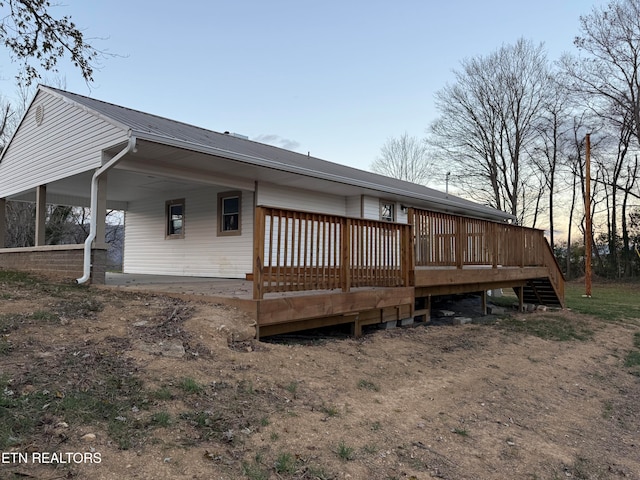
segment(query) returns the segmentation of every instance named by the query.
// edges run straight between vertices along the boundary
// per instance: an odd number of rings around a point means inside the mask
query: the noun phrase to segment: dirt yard
[[[608,322],[568,312],[534,313],[464,325],[440,322],[403,329],[370,331],[359,340],[342,336],[291,336],[277,342],[231,341],[245,338],[252,322],[230,308],[163,297],[42,283],[20,278],[0,282],[0,478],[159,479],[564,479],[640,479],[640,377],[624,363],[640,330],[638,321]],[[562,327],[570,335],[542,334],[538,328]]]

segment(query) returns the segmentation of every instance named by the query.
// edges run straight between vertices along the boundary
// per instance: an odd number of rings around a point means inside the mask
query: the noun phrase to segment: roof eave
[[[425,194],[420,194],[387,185],[346,177],[298,166],[291,165],[260,157],[244,154],[207,145],[196,143],[143,131],[133,131],[132,134],[139,139],[206,154],[214,155],[256,166],[273,169],[353,186],[384,193],[436,204],[446,209],[455,209],[467,212],[470,211],[483,218],[491,218],[502,221],[515,220],[515,217],[505,212],[498,211],[485,206],[458,202],[450,199],[444,199]]]

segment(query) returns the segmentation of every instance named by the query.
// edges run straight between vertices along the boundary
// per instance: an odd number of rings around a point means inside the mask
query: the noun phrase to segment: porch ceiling
[[[273,167],[266,167],[219,156],[146,141],[139,139],[137,153],[126,156],[118,166],[118,170],[142,173],[148,176],[160,177],[189,183],[220,184],[253,190],[255,181],[318,191],[339,195],[358,195],[369,190],[351,185],[320,179],[310,173],[306,175],[291,172]]]

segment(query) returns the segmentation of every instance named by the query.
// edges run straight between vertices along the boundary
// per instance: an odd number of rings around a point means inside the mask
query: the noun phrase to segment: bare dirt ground
[[[625,356],[632,349],[638,322],[606,322],[568,312],[524,314],[517,317],[522,322],[541,320],[571,324],[581,339],[557,341],[506,327],[504,319],[486,324],[428,325],[384,331],[370,331],[360,339],[337,336],[292,337],[278,342],[229,342],[229,338],[243,338],[252,322],[232,309],[155,295],[88,289],[50,284],[13,282],[0,285],[0,408],[3,438],[0,478],[161,479],[555,479],[568,478],[597,479],[640,478],[640,378],[623,365]],[[42,452],[61,455],[57,462],[42,461]]]

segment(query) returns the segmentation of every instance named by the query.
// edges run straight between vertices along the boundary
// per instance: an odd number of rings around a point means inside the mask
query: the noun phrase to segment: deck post
[[[525,251],[526,247],[525,242],[526,244],[525,235],[525,231],[523,227],[520,227],[520,263],[519,267],[524,267],[525,265]]]
[[[360,338],[362,335],[362,325],[360,321],[359,316],[356,316],[354,320],[351,324],[351,336],[355,337],[356,338]]]
[[[518,298],[519,308],[519,310],[520,314],[523,310],[524,304],[524,286],[520,286],[515,288]]]
[[[463,231],[463,221],[462,217],[456,215],[456,222],[455,220],[456,230],[455,238],[456,244],[455,248],[456,262],[456,266],[458,269],[462,269],[464,264],[464,257]]]
[[[350,258],[351,240],[351,220],[348,217],[341,222],[342,227],[341,232],[341,258],[342,274],[341,276],[342,292],[349,292],[350,290],[351,272],[350,274],[351,266]]]
[[[491,231],[492,247],[492,268],[497,268],[498,264],[498,254],[499,250],[498,247],[499,243],[498,236],[498,224],[492,222],[490,227]]]
[[[483,289],[480,293],[481,297],[481,315],[486,317],[487,313],[487,291]]]
[[[263,207],[256,207],[254,212],[255,216],[254,223],[254,240],[253,269],[253,299],[256,300],[262,299],[264,294],[263,291],[264,246],[265,242],[265,211]]]
[[[401,254],[402,261],[401,262],[401,271],[403,286],[410,286],[414,283],[413,278],[414,277],[413,272],[415,268],[414,261],[414,246],[412,241],[413,237],[413,224],[408,224],[402,229]]]

